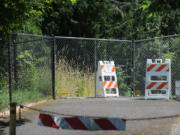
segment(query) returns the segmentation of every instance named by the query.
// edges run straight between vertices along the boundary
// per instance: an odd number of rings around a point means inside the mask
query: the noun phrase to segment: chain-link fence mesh
[[[131,50],[132,46],[131,45],[131,41],[120,41],[122,40],[116,41],[111,40],[109,41],[103,41],[99,40],[97,43],[96,47],[96,51],[97,61],[95,62],[102,61],[113,61],[115,62],[117,77],[118,86],[119,92],[121,96],[129,96],[131,95],[132,85],[132,78],[131,74],[132,62],[132,54]],[[97,67],[96,68],[97,70]]]
[[[163,59],[163,60],[167,59],[171,59],[171,72],[172,84],[171,82],[172,91],[171,93],[174,97],[175,93],[175,81],[180,80],[180,45],[179,47],[180,41],[180,37],[179,35],[175,35],[173,36],[169,36],[158,38],[156,38],[144,40],[135,41],[134,56],[134,63],[135,72],[134,76],[135,80],[135,90],[140,90],[142,94],[143,95],[144,95],[145,85],[145,78],[146,64],[146,60],[149,59]]]
[[[29,35],[16,35],[15,34],[13,43],[11,46],[11,66],[12,72],[11,70],[12,78],[12,101],[20,103],[37,101],[43,98],[46,98],[51,96],[52,87],[52,83],[51,62],[51,50],[52,38],[44,37]]]
[[[175,81],[180,80],[180,49],[179,45],[180,41],[180,35],[168,36],[157,38],[142,40],[128,41],[130,40],[117,40],[103,39],[83,38],[61,37],[52,37],[38,36],[26,34],[17,34],[13,37],[13,41],[10,45],[10,51],[12,90],[13,101],[24,102],[30,100],[38,100],[45,97],[51,97],[53,90],[53,73],[54,75],[54,84],[56,97],[72,97],[79,96],[90,97],[95,96],[96,76],[98,61],[102,60],[107,61],[115,61],[119,92],[121,96],[130,96],[132,91],[140,90],[143,97],[145,89],[145,75],[146,59],[171,59],[172,66],[172,95],[175,95]],[[55,46],[54,53],[53,52],[53,45]],[[53,57],[55,57],[55,61],[53,64]]]
[[[5,54],[3,54],[4,56],[4,58],[1,58],[1,62],[5,65],[1,65],[0,72],[0,112],[1,112],[3,108],[7,107],[9,103],[9,97],[8,99],[9,95],[9,73],[8,75],[9,67],[9,59],[8,55],[10,50],[9,51],[9,46],[7,43],[3,48],[3,52],[1,52]],[[3,67],[5,68],[2,68]]]
[[[75,38],[56,37],[56,62],[57,60],[56,69],[57,69],[56,74],[56,90],[60,95],[77,96],[94,96],[95,90],[95,78],[97,67],[98,61],[102,60],[105,61],[109,61],[111,60],[115,62],[118,81],[120,93],[122,95],[130,95],[131,89],[131,72],[132,62],[131,41],[112,40],[100,39]]]
[[[56,40],[56,90],[57,96],[94,96],[94,92],[95,86],[94,82],[95,58],[94,40],[74,39],[69,39],[57,37]]]

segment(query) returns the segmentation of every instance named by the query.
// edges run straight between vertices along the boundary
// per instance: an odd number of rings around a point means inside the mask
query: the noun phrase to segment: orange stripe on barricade
[[[113,88],[117,88],[117,84],[116,82]]]
[[[161,89],[169,82],[163,82],[155,89]]]
[[[165,71],[168,72],[170,71],[169,68]]]
[[[111,88],[111,87],[113,83],[113,81],[110,81],[110,82],[107,87],[107,88]]]
[[[104,65],[101,65],[101,71],[104,67]]]
[[[115,66],[113,66],[112,71],[113,73],[115,70]]]
[[[153,82],[149,84],[146,88],[146,89],[150,89],[158,82]]]
[[[159,72],[163,70],[167,65],[166,64],[162,64],[157,70],[156,68],[156,72]]]
[[[156,65],[157,64],[152,64],[147,68],[147,72],[150,72]]]
[[[104,81],[103,84],[103,86],[105,86],[107,82],[108,81]]]

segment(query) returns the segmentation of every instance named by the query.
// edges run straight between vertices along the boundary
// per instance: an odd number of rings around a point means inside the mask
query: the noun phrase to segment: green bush
[[[116,71],[117,75],[118,85],[119,92],[121,96],[131,96],[131,89],[130,85],[127,84],[127,79],[130,77],[123,71],[122,66],[116,66]]]

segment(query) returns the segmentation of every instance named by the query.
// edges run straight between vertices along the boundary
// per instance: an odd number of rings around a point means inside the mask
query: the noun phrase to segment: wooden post
[[[10,103],[10,116],[9,129],[9,135],[16,135],[16,103]]]

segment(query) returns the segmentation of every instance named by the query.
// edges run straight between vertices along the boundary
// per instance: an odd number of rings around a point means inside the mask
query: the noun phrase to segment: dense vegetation
[[[6,50],[8,41],[12,41],[11,36],[12,33],[18,33],[16,32],[26,33],[46,35],[55,35],[63,36],[84,37],[107,38],[127,39],[131,40],[140,39],[164,35],[170,35],[180,33],[180,1],[172,0],[171,1],[165,0],[15,0],[17,1],[9,0],[4,0],[0,2],[0,64],[0,91],[6,87],[7,87],[7,66],[7,54]],[[175,60],[179,61],[179,55],[178,51],[174,53],[167,53],[166,56],[171,57]],[[24,53],[19,59],[23,59],[24,56],[29,57],[28,51]],[[178,50],[180,49],[176,43],[174,46]]]

